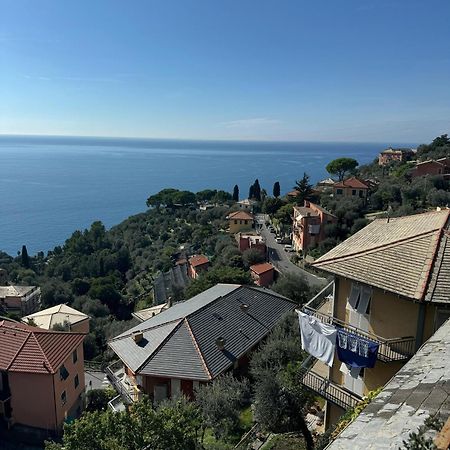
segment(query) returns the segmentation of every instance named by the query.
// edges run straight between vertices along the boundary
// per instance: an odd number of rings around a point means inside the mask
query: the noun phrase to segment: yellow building
[[[246,211],[239,211],[231,213],[226,217],[229,222],[229,231],[233,234],[243,231],[248,231],[254,229],[254,216]]]
[[[317,260],[313,266],[335,276],[334,281],[303,307],[303,311],[322,322],[333,326],[362,340],[377,344],[378,348],[377,358],[373,368],[352,368],[342,362],[336,354],[331,368],[311,357],[305,366],[302,375],[303,384],[326,399],[326,426],[334,423],[345,410],[355,405],[368,392],[386,384],[414,354],[418,349],[450,316],[450,252],[449,209],[393,219],[377,219],[354,235]]]

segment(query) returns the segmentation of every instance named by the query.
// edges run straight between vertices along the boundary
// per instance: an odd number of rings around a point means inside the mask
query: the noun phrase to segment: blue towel
[[[356,368],[373,368],[376,361],[379,348],[379,344],[342,329],[338,329],[337,336],[337,345],[336,347],[339,360],[349,366]]]

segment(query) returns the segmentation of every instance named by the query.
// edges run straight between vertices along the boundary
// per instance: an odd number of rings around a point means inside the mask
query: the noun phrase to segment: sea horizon
[[[291,190],[304,171],[310,175],[312,184],[329,175],[324,168],[331,159],[343,156],[353,157],[363,164],[373,161],[381,150],[389,146],[418,146],[410,143],[366,142],[211,140],[112,137],[11,135],[0,135],[0,166],[3,170],[3,176],[0,180],[0,194],[4,200],[0,220],[0,249],[13,256],[26,244],[29,253],[46,252],[63,243],[74,231],[88,228],[93,221],[100,220],[109,228],[118,224],[130,216],[146,210],[145,199],[164,188],[170,187],[198,192],[203,189],[221,189],[231,192],[235,183],[240,187],[240,199],[247,197],[250,184],[257,178],[271,196],[274,181],[280,181],[282,194]]]

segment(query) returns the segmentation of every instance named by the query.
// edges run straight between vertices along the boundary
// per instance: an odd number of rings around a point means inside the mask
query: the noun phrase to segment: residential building
[[[265,256],[267,251],[265,240],[262,236],[255,232],[243,232],[235,234],[235,237],[238,244],[238,249],[242,252],[249,249],[254,249],[258,250],[261,254]]]
[[[332,188],[336,181],[331,178],[327,178],[318,182],[314,188],[314,190],[321,193],[324,192],[328,192],[332,191]]]
[[[438,176],[440,175],[446,178],[450,178],[450,158],[442,158],[435,160],[429,160],[421,162],[418,162],[411,172],[411,175],[413,178],[427,175],[432,176]]]
[[[59,332],[46,330],[11,321],[0,321],[0,420],[10,427],[16,425],[54,431],[62,430],[63,422],[77,417],[81,414],[85,384],[84,375],[83,340],[85,335],[81,333]]]
[[[292,240],[293,246],[296,251],[305,253],[308,249],[317,245],[326,238],[325,229],[326,225],[331,225],[337,222],[337,218],[332,214],[321,207],[309,201],[304,201],[304,207],[294,206],[293,211],[293,227],[292,225],[293,236]]]
[[[401,162],[410,161],[415,155],[414,151],[410,148],[401,148],[393,149],[391,147],[379,153],[378,162],[379,166],[384,166],[389,164],[393,162]]]
[[[230,233],[235,234],[239,232],[252,230],[255,226],[254,224],[255,222],[253,214],[243,210],[244,211],[238,211],[231,213],[226,217],[229,222],[229,229]]]
[[[32,286],[0,286],[0,310],[4,310],[22,316],[36,312],[40,306],[41,292],[40,287]]]
[[[61,304],[23,317],[22,322],[29,325],[31,321],[34,326],[48,330],[52,330],[56,326],[67,327],[67,331],[77,332],[86,334],[89,333],[89,325],[90,317],[87,315],[79,311],[64,304]]]
[[[348,335],[356,346],[373,348],[376,358],[371,365],[358,364],[351,366],[335,355],[331,368],[312,357],[305,366],[302,380],[305,385],[326,399],[326,425],[334,423],[347,408],[354,406],[370,391],[382,386],[396,374],[418,349],[450,316],[450,247],[449,210],[441,210],[406,217],[377,219],[317,260],[311,265],[333,276],[335,280],[301,309],[313,320],[334,327],[338,334]]]
[[[156,315],[160,313],[164,310],[170,307],[169,303],[164,303],[162,304],[156,305],[151,307],[140,310],[132,313],[132,316],[141,322],[143,322]]]
[[[210,382],[221,374],[230,370],[246,371],[249,354],[267,335],[284,315],[295,308],[295,304],[288,299],[272,291],[258,287],[224,284],[219,284],[186,301],[179,303],[112,339],[108,344],[121,360],[107,369],[108,375],[118,391],[122,394],[125,403],[139,399],[144,392],[155,402],[182,394],[193,398],[196,389],[200,384]]]
[[[236,205],[241,209],[247,210],[251,212],[253,212],[253,210],[254,206],[258,203],[256,200],[252,199],[244,199],[242,200],[237,202]]]
[[[266,262],[266,263],[257,264],[250,266],[250,274],[256,285],[264,287],[269,287],[273,283],[274,279],[275,267],[271,264]]]
[[[190,257],[188,261],[188,273],[189,277],[193,279],[197,279],[201,273],[207,271],[209,267],[210,263],[208,258],[204,255],[195,255]]]
[[[327,449],[332,450],[348,450],[387,449],[396,450],[400,448],[405,448],[402,441],[408,441],[410,433],[417,432],[427,418],[439,414],[443,420],[447,422],[447,427],[434,437],[434,442],[439,450],[449,449],[450,445],[450,392],[448,388],[450,369],[450,321],[447,320],[400,371],[387,383],[381,392],[342,433],[340,433]]]
[[[361,180],[355,177],[351,177],[347,179],[339,182],[336,182],[333,186],[333,194],[335,198],[349,198],[347,197],[355,198],[359,198],[366,199],[368,192],[369,188],[368,184]]]

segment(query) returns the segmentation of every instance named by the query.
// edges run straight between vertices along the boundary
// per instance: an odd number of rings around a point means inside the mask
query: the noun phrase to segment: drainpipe
[[[419,310],[417,324],[416,330],[415,351],[417,351],[421,346],[423,342],[424,327],[425,321],[425,306],[426,306],[424,302],[419,302]]]

